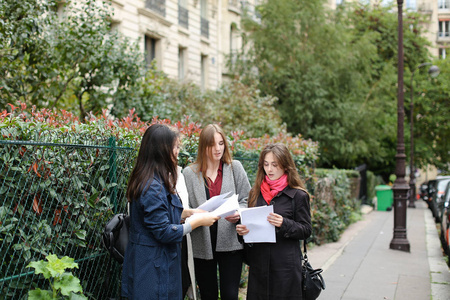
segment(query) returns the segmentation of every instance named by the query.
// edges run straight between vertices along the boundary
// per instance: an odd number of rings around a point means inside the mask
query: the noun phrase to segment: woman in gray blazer
[[[220,220],[209,228],[198,228],[191,233],[196,277],[202,300],[218,300],[218,280],[220,283],[220,295],[222,300],[238,300],[239,287],[243,258],[243,246],[238,240],[236,232],[236,224],[239,220],[239,214],[237,213]],[[232,160],[226,137],[222,129],[217,124],[210,124],[203,129],[200,135],[197,160],[194,164],[187,167],[183,171],[189,198],[189,204],[191,208],[196,208],[214,196],[231,192],[239,195],[238,200],[241,207],[247,207],[247,197],[251,188],[245,171],[240,161]],[[219,281],[217,275],[217,267],[219,268]]]

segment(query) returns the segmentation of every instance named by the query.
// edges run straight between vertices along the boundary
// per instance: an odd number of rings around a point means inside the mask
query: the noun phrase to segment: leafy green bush
[[[27,267],[35,269],[35,274],[42,274],[49,282],[50,290],[42,290],[38,288],[28,291],[28,299],[33,300],[70,299],[76,300],[77,299],[89,299],[82,294],[82,287],[79,279],[74,276],[71,272],[65,272],[66,269],[78,268],[78,264],[73,261],[75,259],[65,256],[60,259],[55,254],[51,254],[46,257],[47,262],[42,260],[29,263]]]
[[[147,87],[147,92],[140,97],[141,105],[131,106],[136,108],[136,114],[144,120],[150,120],[156,115],[162,118],[174,120],[180,120],[189,115],[193,122],[200,122],[204,125],[211,123],[220,123],[227,134],[236,131],[241,131],[244,138],[259,137],[265,134],[274,135],[285,129],[277,110],[272,106],[277,98],[261,95],[259,90],[254,86],[244,85],[238,78],[225,83],[215,91],[202,91],[200,87],[192,83],[182,84],[169,78],[159,71],[150,68],[145,79],[142,83]]]
[[[347,170],[329,169],[316,169],[315,177],[316,183],[314,187],[313,196],[311,203],[311,211],[313,223],[313,234],[311,239],[314,243],[319,244],[326,242],[334,242],[338,240],[342,232],[351,224],[360,218],[359,201],[351,196],[350,180],[354,173]]]

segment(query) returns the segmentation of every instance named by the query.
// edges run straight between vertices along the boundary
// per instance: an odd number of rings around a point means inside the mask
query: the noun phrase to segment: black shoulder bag
[[[318,298],[321,292],[326,287],[325,282],[321,274],[324,271],[320,268],[315,270],[311,265],[308,260],[307,253],[306,240],[303,240],[303,256],[301,257],[302,263],[302,300],[314,300]],[[292,198],[293,219],[295,222],[295,200]]]
[[[303,283],[302,281],[303,289],[302,295],[303,300],[314,300],[319,297],[321,291],[325,289],[325,282],[321,274],[323,271],[321,268],[317,269],[313,269],[308,260],[307,256],[306,239],[303,242],[304,247],[304,251],[302,259],[302,269]]]

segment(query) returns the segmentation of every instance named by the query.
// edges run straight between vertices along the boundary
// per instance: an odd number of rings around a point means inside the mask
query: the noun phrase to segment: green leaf
[[[52,254],[46,257],[49,262],[47,268],[53,277],[60,275],[64,273],[65,269],[70,268],[78,268],[78,264],[74,262],[74,259],[66,256],[60,259],[56,256],[56,255]]]
[[[27,266],[27,268],[34,268],[35,270],[35,274],[43,274],[44,278],[48,279],[53,276],[52,275],[48,268],[47,268],[49,263],[41,260],[42,261],[37,261],[29,263]]]
[[[54,285],[54,289],[61,290],[61,294],[65,296],[69,296],[72,292],[75,293],[81,292],[82,294],[82,287],[79,279],[75,277],[70,273],[64,273],[59,281],[55,281]]]
[[[72,293],[69,297],[70,300],[85,300],[89,299],[85,296],[81,294],[80,296],[80,294],[76,294]]]
[[[52,291],[46,290],[42,290],[38,288],[34,290],[30,290],[28,293],[28,299],[31,300],[52,300],[53,298],[53,296]]]
[[[78,230],[74,232],[78,239],[85,240],[86,236],[86,231],[84,230]]]

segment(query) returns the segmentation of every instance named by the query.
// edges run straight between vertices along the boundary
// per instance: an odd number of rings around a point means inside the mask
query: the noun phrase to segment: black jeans
[[[195,274],[202,300],[218,300],[218,289],[217,266],[219,267],[220,295],[222,300],[238,300],[239,288],[243,258],[243,250],[238,251],[224,252],[214,252],[214,259],[210,260],[199,259],[195,258],[194,260],[195,266]]]

